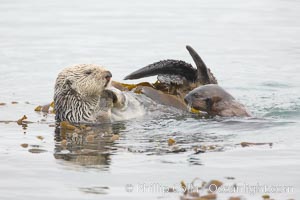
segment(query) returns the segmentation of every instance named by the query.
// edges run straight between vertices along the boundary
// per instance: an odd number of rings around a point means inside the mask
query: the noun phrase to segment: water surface
[[[154,199],[179,199],[180,193],[142,192],[137,189],[142,184],[150,185],[155,183],[170,187],[179,187],[181,179],[190,183],[196,176],[206,181],[216,179],[229,183],[238,183],[252,185],[279,185],[292,186],[295,190],[291,193],[275,193],[270,195],[276,199],[296,198],[300,196],[300,159],[299,134],[300,102],[299,59],[300,51],[300,5],[299,1],[267,0],[256,0],[249,2],[235,0],[223,1],[218,0],[188,1],[171,0],[159,1],[116,0],[108,1],[85,0],[65,1],[2,0],[0,4],[0,69],[1,73],[0,86],[0,101],[7,104],[0,107],[0,121],[15,121],[25,114],[33,123],[25,127],[19,126],[14,122],[0,122],[0,176],[0,199],[7,199]],[[74,144],[66,150],[60,148],[60,141],[55,132],[53,115],[44,115],[33,111],[36,105],[49,103],[53,96],[53,86],[58,72],[66,66],[81,63],[97,63],[111,70],[114,80],[121,81],[123,77],[134,70],[156,61],[170,58],[183,60],[193,63],[185,48],[186,43],[192,45],[199,53],[212,70],[222,86],[247,106],[255,117],[249,119],[227,118],[204,119],[166,109],[165,112],[155,111],[142,116],[98,128],[100,134],[106,132],[119,134],[119,140],[111,141],[104,136],[99,138],[90,144],[78,145]],[[171,153],[167,143],[168,138],[174,138],[180,148],[184,148],[185,152]],[[272,148],[267,145],[243,148],[238,144],[242,142],[273,142]],[[202,145],[217,145],[216,149],[195,155],[194,148]],[[261,199],[262,193],[232,194],[236,196],[241,195],[250,199]],[[230,194],[220,194],[219,199],[226,199]],[[125,185],[133,187],[133,192],[126,191]],[[30,144],[27,148],[20,147],[22,143]],[[234,177],[234,180],[228,180],[224,177]],[[145,80],[155,81],[154,77]],[[10,104],[15,100],[19,104]],[[36,137],[43,136],[43,141]]]

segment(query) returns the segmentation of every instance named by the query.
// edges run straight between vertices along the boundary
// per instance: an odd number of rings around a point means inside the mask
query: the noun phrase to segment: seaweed
[[[246,142],[242,142],[239,144],[243,147],[256,146],[265,145],[269,145],[271,148],[273,145],[273,143],[258,143]]]
[[[26,114],[25,116],[24,114],[23,117],[18,120],[17,119],[17,124],[20,125],[24,125],[24,120],[28,119],[27,118]]]

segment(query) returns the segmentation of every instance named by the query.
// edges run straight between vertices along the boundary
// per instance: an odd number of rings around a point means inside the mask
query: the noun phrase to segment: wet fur
[[[200,86],[187,94],[185,98],[185,102],[193,108],[198,110],[207,112],[209,115],[213,116],[217,115],[227,117],[239,116],[240,117],[246,116],[250,116],[250,113],[246,109],[243,104],[239,103],[237,100],[221,87],[215,84],[207,84],[209,85]]]
[[[107,98],[101,99],[101,95],[107,95],[104,91],[106,87],[110,84],[106,78],[109,74],[111,77],[111,73],[104,68],[103,67],[91,64],[84,64],[80,65],[77,65],[66,68],[61,72],[59,73],[55,84],[54,99],[56,115],[56,121],[67,121],[75,123],[84,122],[90,122],[97,121],[97,118],[103,114],[103,112],[107,112],[106,107],[110,104],[105,104],[102,102],[110,99]],[[110,100],[113,101],[113,98]]]

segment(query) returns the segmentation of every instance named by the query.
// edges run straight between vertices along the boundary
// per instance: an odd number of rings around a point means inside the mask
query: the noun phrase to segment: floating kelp
[[[122,91],[132,91],[132,90],[137,88],[139,86],[145,86],[154,88],[153,84],[151,84],[148,82],[143,82],[136,84],[127,84],[114,81],[112,81],[112,85],[118,89]]]
[[[72,125],[68,122],[67,121],[64,121],[60,122],[60,128],[62,129],[74,131],[76,128],[76,127]]]
[[[40,140],[44,140],[44,137],[42,136],[36,136],[36,138]]]
[[[119,134],[113,134],[110,139],[111,142],[113,142],[117,140],[119,140],[120,137]]]
[[[173,138],[169,138],[168,141],[168,145],[171,146],[175,144],[176,144],[176,142]]]
[[[264,195],[262,195],[263,200],[274,200],[272,199],[271,199],[270,195],[266,194]],[[292,200],[292,199],[291,198],[291,200]]]
[[[239,144],[243,147],[256,146],[265,145],[269,145],[271,148],[273,145],[273,143],[258,143],[246,142],[242,142]]]
[[[199,145],[201,146],[197,146],[193,148],[194,152],[195,152],[194,154],[204,153],[207,152],[211,152],[222,151],[224,147],[223,146],[215,145]]]
[[[30,153],[34,153],[35,154],[47,152],[48,151],[41,149],[37,148],[33,148],[28,150]]]
[[[187,192],[187,186],[184,181],[181,181],[180,184],[182,189],[183,189],[185,195]]]
[[[33,110],[37,112],[50,113],[54,114],[55,113],[54,106],[54,102],[49,103],[51,104],[41,105],[38,106]]]
[[[39,112],[42,110],[42,106],[37,106],[34,110],[34,111]]]
[[[227,200],[241,200],[241,198],[239,197],[231,197]]]
[[[29,146],[27,143],[24,143],[20,145],[21,147],[26,148]]]
[[[193,154],[205,153],[206,151],[207,150],[202,150],[204,149],[198,147],[194,147],[193,149],[195,153]]]
[[[23,125],[24,124],[24,120],[28,119],[27,118],[26,114],[25,116],[24,114],[23,117],[18,120],[17,121],[18,126],[19,125]]]
[[[212,180],[204,187],[207,188],[211,188],[216,189],[213,191],[210,192],[214,192],[216,190],[223,185],[223,182],[222,182],[218,180]]]

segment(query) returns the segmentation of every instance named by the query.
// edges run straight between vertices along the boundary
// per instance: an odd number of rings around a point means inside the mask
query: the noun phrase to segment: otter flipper
[[[183,61],[177,60],[173,60],[169,59],[171,60],[165,60],[153,63],[134,72],[125,77],[124,80],[129,80],[142,78],[157,75],[164,75],[162,74],[169,75],[180,75],[184,77],[189,81],[193,82],[197,80],[197,71],[196,69],[192,67],[192,65]]]
[[[129,80],[142,78],[156,75],[160,75],[165,81],[166,77],[171,80],[175,77],[183,80],[179,82],[183,82],[184,78],[189,82],[196,83],[201,85],[210,84],[217,84],[217,80],[211,72],[207,67],[201,58],[194,49],[190,46],[186,46],[186,47],[193,59],[198,69],[196,69],[190,64],[183,61],[177,60],[165,60],[153,63],[134,72],[125,77],[124,80]],[[172,82],[173,83],[178,84],[178,81]]]
[[[191,46],[187,45],[186,48],[189,52],[195,63],[197,67],[197,80],[202,84],[217,84],[217,80],[216,79],[207,67],[206,65],[198,54]]]

